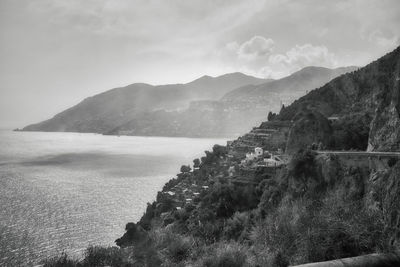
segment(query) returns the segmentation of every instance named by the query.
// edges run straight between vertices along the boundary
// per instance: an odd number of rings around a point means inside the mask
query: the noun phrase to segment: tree
[[[285,111],[285,105],[283,103],[280,111],[281,112]]]
[[[276,113],[272,113],[271,110],[268,114],[268,118],[267,116],[268,121],[272,121],[276,118],[277,114]]]
[[[200,160],[197,158],[193,160],[193,164],[194,162],[193,167],[195,168],[199,168],[200,166]]]
[[[182,165],[180,169],[181,173],[187,173],[191,171],[191,169],[189,165]]]
[[[213,153],[214,153],[216,157],[225,156],[227,154],[227,150],[226,146],[217,145],[217,144],[213,146]]]

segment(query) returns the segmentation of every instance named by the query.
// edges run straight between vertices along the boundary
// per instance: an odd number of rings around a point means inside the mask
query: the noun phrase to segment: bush
[[[187,173],[191,171],[191,167],[188,165],[182,165],[180,169],[180,172],[183,173]]]
[[[192,238],[177,234],[172,231],[170,227],[165,227],[159,229],[155,231],[152,231],[150,235],[151,239],[154,243],[156,249],[164,254],[164,258],[163,262],[170,261],[177,263],[181,262],[189,258],[194,243]]]
[[[123,259],[124,259],[122,251],[116,247],[105,247],[95,246],[91,246],[86,249],[86,250],[84,254],[84,259],[81,263],[85,266],[123,266]]]
[[[335,192],[319,201],[300,198],[296,200],[285,198],[275,210],[270,212],[265,219],[254,227],[250,236],[254,245],[268,249],[275,255],[275,265],[280,266],[287,262],[291,264],[300,264],[309,262],[322,261],[354,256],[382,251],[387,251],[386,244],[389,237],[384,234],[384,224],[380,210],[371,211],[363,207],[360,201],[349,202],[338,198]]]
[[[58,257],[55,257],[47,259],[42,262],[43,266],[44,267],[73,267],[78,266],[78,262],[74,260],[70,259],[66,253],[62,253],[62,255]]]
[[[237,212],[231,217],[233,218],[228,219],[225,227],[224,228],[224,237],[227,239],[231,239],[238,240],[242,233],[245,229],[249,215],[248,213],[241,213]]]
[[[174,262],[178,263],[187,259],[190,255],[191,249],[191,245],[189,239],[184,237],[178,237],[173,239],[167,248],[169,258]]]
[[[240,267],[245,266],[247,258],[246,252],[240,245],[234,244],[229,244],[223,243],[215,250],[214,254],[209,256],[204,259],[202,265],[206,267]]]

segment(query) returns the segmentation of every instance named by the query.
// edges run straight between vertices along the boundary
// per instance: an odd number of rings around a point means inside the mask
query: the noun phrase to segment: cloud
[[[337,61],[334,54],[328,51],[328,48],[324,46],[314,46],[310,44],[306,44],[302,45],[297,45],[289,50],[285,54],[281,54],[271,55],[268,62],[272,65],[280,65],[285,66],[292,69],[301,68],[308,66],[314,65],[327,67],[331,68],[337,66]]]
[[[274,42],[271,38],[267,39],[261,36],[254,36],[249,40],[245,42],[239,47],[238,48],[237,52],[240,57],[248,57],[252,58],[269,56],[272,53],[274,45]]]
[[[382,47],[387,48],[393,49],[397,46],[399,45],[399,37],[390,32],[385,33],[381,30],[375,30],[371,32],[370,32],[367,38],[369,42],[375,43],[376,44]]]
[[[247,20],[263,6],[264,0],[238,1],[223,0],[219,1],[208,0],[196,2],[192,1],[174,1],[122,0],[42,0],[30,2],[30,8],[34,11],[49,18],[49,22],[60,25],[64,25],[81,30],[89,34],[136,36],[143,38],[149,35],[172,39],[184,37],[192,39],[194,35],[209,35],[213,33],[228,30]]]
[[[266,59],[265,58],[272,54],[274,47],[274,40],[260,36],[255,36],[241,44],[235,41],[226,44],[224,49],[227,50],[223,52],[230,54],[230,56],[236,57],[236,56],[242,59],[246,59],[252,61],[262,58]]]
[[[225,45],[220,54],[220,58],[227,64],[234,67],[236,71],[242,71],[252,75],[268,78],[280,78],[307,66],[321,66],[331,68],[339,67],[338,61],[334,53],[330,52],[326,46],[320,45],[313,45],[308,43],[300,45],[296,45],[283,53],[274,53],[275,43],[271,38],[266,38],[262,36],[254,36],[240,44],[237,42],[231,42]]]

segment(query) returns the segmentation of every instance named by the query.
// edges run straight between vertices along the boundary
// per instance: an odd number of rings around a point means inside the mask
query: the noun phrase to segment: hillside
[[[56,115],[51,119],[35,124],[23,128],[24,131],[55,131],[88,132],[103,133],[108,131],[135,118],[140,118],[145,113],[152,112],[156,110],[174,110],[186,108],[191,101],[210,99],[217,99],[221,97],[230,90],[243,85],[264,83],[265,80],[245,75],[241,73],[233,73],[215,77],[205,76],[186,84],[175,84],[154,86],[147,84],[139,83],[133,84],[120,88],[116,88],[88,98],[75,106],[68,109]]]
[[[328,146],[332,150],[366,148],[367,142],[375,148],[400,152],[399,123],[400,90],[399,85],[400,48],[359,70],[339,77],[318,89],[314,90],[281,111],[273,121],[266,122],[224,147],[217,145],[201,159],[193,160],[193,171],[184,165],[175,179],[170,180],[158,194],[155,202],[148,205],[146,212],[138,223],[127,223],[126,232],[116,243],[124,250],[138,247],[147,251],[146,260],[165,264],[177,264],[199,266],[283,266],[335,259],[379,252],[392,253],[400,250],[400,208],[399,204],[400,184],[397,178],[400,174],[400,154],[396,157],[367,156],[363,158],[319,152],[307,149],[320,142],[318,150]],[[270,152],[288,160],[281,165],[268,168],[260,157],[251,159],[245,154],[254,150],[255,146],[270,151],[261,157],[267,157]],[[328,120],[327,116],[337,114],[338,120]],[[288,155],[279,150],[285,142]],[[394,265],[398,264],[400,259],[396,257]]]
[[[357,132],[364,132],[365,137],[359,136],[352,141],[366,139],[369,143],[359,148],[373,150],[383,150],[400,151],[400,99],[399,101],[400,89],[399,85],[400,77],[400,46],[398,48],[379,59],[356,71],[341,76],[333,80],[329,83],[312,91],[306,95],[297,100],[291,105],[282,110],[276,119],[279,120],[295,120],[298,113],[306,111],[312,111],[320,113],[327,117],[334,116],[339,119],[333,123],[333,127],[340,131],[339,135],[350,135],[346,130],[355,126],[358,127]],[[335,136],[337,144],[342,144],[348,142],[350,137],[344,140],[341,136]]]

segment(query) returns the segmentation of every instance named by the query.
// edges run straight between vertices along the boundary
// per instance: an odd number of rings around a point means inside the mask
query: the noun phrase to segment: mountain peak
[[[355,70],[359,68],[360,67],[354,66],[347,66],[335,68],[330,68],[319,66],[307,66],[291,74],[290,76],[295,75],[309,74],[313,74],[316,72],[331,72],[335,73],[337,72],[341,72],[345,73],[346,72],[350,72]]]
[[[196,80],[205,79],[213,79],[214,77],[208,75],[204,75],[199,78]]]

